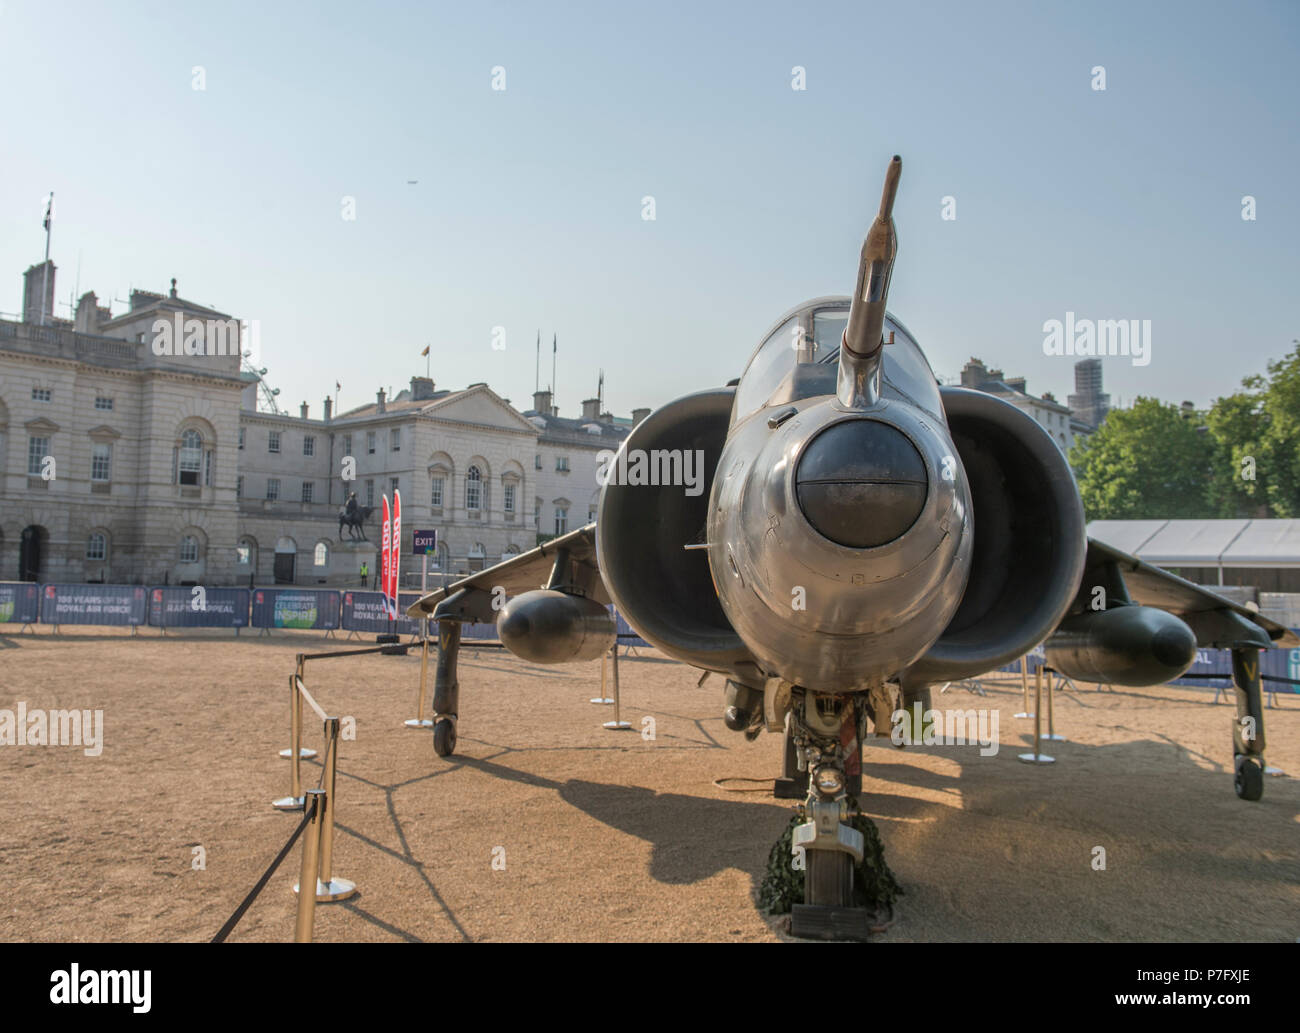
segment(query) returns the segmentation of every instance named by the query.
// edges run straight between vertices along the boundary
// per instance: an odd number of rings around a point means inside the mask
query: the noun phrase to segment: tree
[[[1205,499],[1205,483],[1210,470],[1206,439],[1175,405],[1140,396],[1131,409],[1111,411],[1097,432],[1075,444],[1068,457],[1075,471],[1087,519],[1200,518],[1216,515]]]

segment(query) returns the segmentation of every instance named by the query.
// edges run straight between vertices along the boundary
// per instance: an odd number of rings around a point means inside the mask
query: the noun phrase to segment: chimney
[[[554,415],[552,409],[551,400],[552,396],[550,390],[536,391],[533,396],[533,409],[538,413],[544,415]]]
[[[99,317],[99,309],[97,305],[97,297],[93,291],[87,291],[78,301],[75,315],[74,328],[76,332],[94,334],[98,333]]]
[[[429,377],[413,376],[410,382],[411,400],[416,401],[430,400],[434,396],[435,382]]]
[[[632,410],[632,418],[634,426],[639,425],[650,413],[652,409],[646,408],[638,408]]]
[[[1026,377],[1016,377],[1014,378],[1007,378],[1004,382],[1013,389],[1022,393],[1026,393]]]
[[[175,299],[177,298],[177,279],[173,277],[171,279],[170,298]]]
[[[324,400],[324,418],[325,422],[330,422],[332,418],[333,399],[327,396]]]
[[[304,401],[300,407],[300,418],[306,421],[309,417],[308,415],[309,409],[308,404]]]
[[[386,411],[385,402],[386,397],[384,389],[380,388],[377,393],[377,410],[382,413]]]
[[[24,297],[22,321],[31,324],[49,323],[52,319],[55,287],[55,279],[56,267],[53,261],[48,260],[39,264],[31,266],[24,275]],[[42,291],[45,297],[42,302]]]
[[[600,405],[600,398],[593,398],[582,401],[582,418],[585,419],[599,420],[600,415],[599,411]]]

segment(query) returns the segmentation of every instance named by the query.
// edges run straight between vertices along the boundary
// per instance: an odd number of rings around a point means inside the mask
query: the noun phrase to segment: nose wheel
[[[433,736],[434,740],[434,748],[437,755],[441,757],[451,756],[454,752],[457,740],[456,731],[454,722],[448,719],[442,719],[435,724]]]
[[[1238,798],[1249,801],[1257,801],[1262,798],[1264,786],[1264,773],[1262,765],[1250,756],[1238,755],[1235,759],[1234,787]]]

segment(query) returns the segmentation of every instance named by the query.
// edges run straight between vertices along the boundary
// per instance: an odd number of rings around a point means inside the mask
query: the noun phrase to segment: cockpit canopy
[[[833,296],[814,299],[787,312],[766,335],[753,354],[737,387],[731,422],[733,426],[768,407],[819,394],[834,394],[841,337],[848,320],[850,298]],[[882,375],[882,395],[902,399],[940,418],[943,413],[937,381],[922,351],[908,330],[890,314],[885,319],[885,340],[893,332],[893,343],[885,347]]]

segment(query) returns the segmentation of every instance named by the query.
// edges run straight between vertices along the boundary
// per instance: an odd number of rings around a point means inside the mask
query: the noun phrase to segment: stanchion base
[[[1027,713],[1023,712],[1012,715],[1016,719],[1026,719],[1031,720],[1035,718],[1035,713],[1029,712]]]
[[[1041,736],[1044,740],[1049,741],[1063,742],[1068,741],[1065,736],[1059,733],[1052,733]]]
[[[1055,762],[1055,758],[1044,754],[1039,754],[1027,753],[1018,755],[1018,760],[1025,763],[1036,764],[1050,764]]]
[[[434,722],[430,719],[409,719],[403,722],[405,727],[419,729],[427,729],[433,727]]]
[[[292,796],[286,796],[272,801],[272,805],[275,809],[284,810],[304,810],[305,796],[294,797]]]
[[[316,888],[316,901],[320,903],[333,902],[346,899],[356,894],[357,890],[355,883],[349,880],[335,877],[328,884],[317,879]],[[292,890],[296,895],[299,891],[299,883],[295,882]]]
[[[306,748],[300,748],[299,753],[300,759],[310,759],[317,756],[317,751]],[[284,749],[278,752],[281,758],[288,759],[292,758],[292,749]]]
[[[615,701],[610,698],[592,698],[588,701],[592,704],[601,705],[613,705]]]
[[[603,723],[603,728],[611,730],[629,730],[631,727],[630,723],[623,721],[611,721]]]
[[[1267,764],[1264,769],[1264,774],[1279,777],[1284,775],[1286,773],[1281,769]]]

